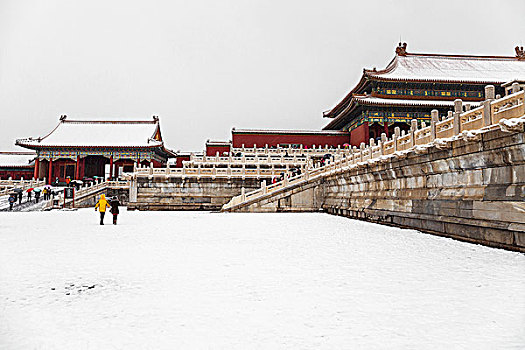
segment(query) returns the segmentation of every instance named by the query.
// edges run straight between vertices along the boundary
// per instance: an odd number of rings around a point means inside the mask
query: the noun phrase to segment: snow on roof
[[[206,145],[215,146],[230,146],[231,144],[231,142],[229,141],[212,141],[208,140],[206,143]]]
[[[346,135],[349,133],[345,131],[321,130],[283,130],[261,129],[232,129],[232,133],[243,133],[266,134],[305,134],[328,135]]]
[[[515,57],[466,56],[456,55],[414,54],[407,53],[406,55],[397,55],[384,70],[379,71],[365,70],[366,75],[381,79],[399,81],[410,81],[408,80],[423,81],[461,82],[484,83],[497,83],[501,84],[510,80],[521,80],[525,79],[525,60],[520,60]]]
[[[34,164],[34,160],[37,156],[35,152],[0,152],[0,166],[4,167],[9,166],[17,166],[15,167],[28,166]]]
[[[384,105],[407,106],[418,106],[453,107],[454,105],[454,101],[443,100],[417,99],[395,99],[385,98],[373,97],[369,95],[354,95],[353,99],[359,103],[363,104],[374,105]],[[465,102],[465,104],[469,104],[474,107],[481,105],[477,102]]]
[[[55,146],[78,147],[84,146],[127,147],[149,147],[162,146],[163,144],[160,134],[160,130],[158,118],[154,117],[152,121],[98,121],[76,120],[68,120],[62,116],[60,122],[55,129],[45,136],[38,138],[17,139],[16,144],[21,146],[36,147],[48,146],[49,147]]]

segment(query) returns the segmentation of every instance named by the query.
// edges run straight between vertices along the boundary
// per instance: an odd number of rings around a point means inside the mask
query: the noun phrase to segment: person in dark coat
[[[9,210],[12,210],[13,206],[13,205],[16,201],[16,195],[10,195],[8,199],[9,205]]]
[[[30,192],[27,192],[27,201],[30,202],[31,202],[32,196],[32,191],[28,191]]]
[[[111,198],[110,205],[111,207],[110,212],[112,213],[113,217],[113,224],[116,225],[117,223],[117,217],[119,213],[119,206],[120,204],[118,199],[116,196]]]
[[[36,191],[38,192],[35,192],[35,200],[37,204],[39,201],[40,195],[40,191]]]
[[[23,193],[21,192],[18,193],[18,196],[19,206],[22,202]]]

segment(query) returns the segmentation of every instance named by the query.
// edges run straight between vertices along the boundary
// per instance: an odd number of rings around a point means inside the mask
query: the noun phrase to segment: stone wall
[[[476,243],[525,252],[525,134],[521,132],[515,133],[502,131],[497,127],[467,141],[461,138],[424,149],[412,150],[394,157],[390,157],[371,163],[362,162],[360,166],[305,180],[271,193],[256,197],[228,210],[250,212],[317,210],[321,208],[332,214],[410,228]]]
[[[240,195],[242,186],[248,191],[259,189],[262,179],[252,178],[218,178],[204,177],[200,178],[194,177],[168,177],[162,176],[156,177],[140,176],[132,181],[130,191],[130,202],[128,205],[128,210],[210,210],[220,210],[222,206],[234,196]],[[271,179],[265,179],[269,182]]]
[[[448,149],[429,148],[427,154],[409,153],[405,159],[392,159],[388,162],[348,171],[341,174],[326,177],[323,185],[325,197],[322,207],[329,213],[407,227],[464,240],[504,248],[525,251],[525,150],[524,133],[506,133],[498,129],[481,134],[481,140],[470,142],[460,139],[453,141]]]

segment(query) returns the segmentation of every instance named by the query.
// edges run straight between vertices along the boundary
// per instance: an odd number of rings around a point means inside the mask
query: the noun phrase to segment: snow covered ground
[[[121,212],[121,225],[97,226],[97,213],[90,208],[77,211],[0,213],[0,349],[319,349],[386,348],[516,349],[525,347],[525,255],[456,241],[424,234],[321,214],[225,214],[184,212]]]

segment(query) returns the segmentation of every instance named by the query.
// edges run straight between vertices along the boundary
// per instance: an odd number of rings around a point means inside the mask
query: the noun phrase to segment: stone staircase
[[[349,154],[345,154],[333,159],[321,167],[308,169],[302,174],[268,186],[262,181],[260,189],[247,193],[243,190],[240,195],[234,197],[222,207],[222,211],[294,211],[293,204],[288,205],[283,203],[286,193],[292,194],[295,188],[310,188],[309,183],[320,183],[322,178],[332,175],[350,171],[358,171],[365,168],[382,163],[387,163],[394,159],[404,159],[411,153],[426,155],[431,148],[448,149],[454,140],[461,139],[470,142],[480,141],[482,134],[492,130],[501,130],[505,132],[523,132],[525,123],[525,91],[519,91],[497,100],[487,100],[478,108],[462,112],[462,101],[458,99],[455,103],[455,112],[442,120],[438,119],[439,112],[433,109],[431,122],[429,126],[423,125],[419,129],[416,121],[413,121],[410,131],[406,134],[397,128],[391,139],[387,139],[384,133],[377,145],[372,138],[369,145],[361,144],[358,150],[355,146]],[[318,200],[309,204],[304,204],[307,197],[297,201],[304,208],[310,207],[314,210],[320,204]]]

